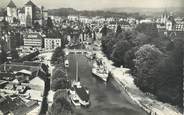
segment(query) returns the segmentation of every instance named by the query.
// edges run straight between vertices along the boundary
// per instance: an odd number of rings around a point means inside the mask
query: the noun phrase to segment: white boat
[[[81,106],[82,106],[86,107],[90,105],[89,94],[89,90],[81,85],[80,81],[78,81],[78,62],[76,65],[77,67],[76,78],[77,79],[73,81],[71,85],[71,89],[69,90],[72,103],[76,106],[77,106],[79,105],[77,101],[78,100]]]
[[[92,70],[92,74],[93,74],[102,80],[106,82],[107,82],[109,76],[109,72],[105,66],[104,65],[101,59],[97,59],[99,60],[94,61]]]
[[[75,82],[72,83],[72,87],[73,87],[75,91],[78,96],[79,102],[81,105],[82,106],[86,107],[90,105],[89,96],[89,90],[81,85],[80,82],[73,81]]]
[[[64,65],[65,63],[65,67],[69,67],[69,60],[65,60]]]
[[[107,82],[108,76],[108,71],[106,69],[97,67],[93,67],[92,70],[92,74],[93,74],[102,80],[106,82]]]
[[[73,89],[75,88],[71,88],[69,91],[69,96],[73,105],[77,107],[81,106],[81,104],[80,104],[78,95],[77,95],[75,90]]]

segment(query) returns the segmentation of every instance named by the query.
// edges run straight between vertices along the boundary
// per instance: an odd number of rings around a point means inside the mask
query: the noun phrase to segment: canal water
[[[69,65],[70,65],[67,71],[68,71],[68,76],[72,79],[74,80],[75,79],[76,69],[76,61],[78,61],[78,71],[81,83],[85,86],[90,90],[90,99],[91,103],[90,107],[86,108],[75,108],[74,111],[75,115],[147,115],[145,111],[140,108],[137,104],[133,103],[126,93],[121,91],[116,87],[115,86],[114,82],[109,82],[105,83],[96,77],[92,75],[91,71],[92,65],[92,61],[87,59],[84,55],[78,54],[69,54],[68,58],[69,60]]]

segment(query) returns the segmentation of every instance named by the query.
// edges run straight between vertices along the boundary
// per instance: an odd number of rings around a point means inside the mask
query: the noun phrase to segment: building
[[[139,21],[141,22],[139,23],[155,23],[151,20],[153,19],[144,19]]]
[[[158,24],[157,23],[157,28],[160,29],[164,30],[164,28],[167,32],[168,31],[183,32],[184,30],[184,19],[183,21],[181,17],[174,17],[173,13],[170,13],[169,16],[167,12],[164,12],[160,19],[161,20],[157,22]]]
[[[0,96],[0,102],[1,106],[0,111],[0,115],[24,115],[33,109],[38,106],[38,102],[33,100],[29,101],[29,100],[26,101],[22,99],[22,97],[16,95],[16,96],[13,97],[9,96]]]
[[[41,49],[43,44],[43,40],[40,34],[38,33],[27,33],[24,37],[23,42],[24,40],[24,48],[32,48]]]
[[[17,8],[14,2],[11,0],[7,6],[7,16],[9,17],[13,17],[17,18]]]
[[[164,12],[160,19],[160,23],[165,24],[166,24],[166,22],[168,18],[168,14],[165,10]]]
[[[31,99],[34,100],[42,101],[42,98],[44,94],[45,82],[44,80],[39,77],[37,77],[33,78],[31,81],[30,79],[29,86],[31,89],[30,91],[29,89],[30,96],[31,94]]]
[[[26,9],[22,8],[18,10],[18,16],[20,23],[20,25],[25,26],[26,24],[25,10]]]
[[[48,11],[46,10],[42,7],[40,8],[37,6],[30,0],[25,4],[22,8],[18,9],[13,1],[11,0],[7,6],[7,15],[6,19],[10,24],[15,23],[14,21],[15,19],[19,20],[20,24],[20,25],[28,27],[31,27],[34,23],[42,25],[44,20],[46,20],[48,16]]]
[[[183,32],[184,30],[184,21],[177,21],[175,27],[175,31],[178,31]]]
[[[59,38],[44,38],[44,48],[47,50],[52,50],[56,49],[56,48],[61,46],[61,39]]]
[[[175,29],[175,25],[176,23],[174,19],[174,16],[170,15],[172,16],[169,16],[165,24],[166,26],[166,30],[169,31],[173,31]]]

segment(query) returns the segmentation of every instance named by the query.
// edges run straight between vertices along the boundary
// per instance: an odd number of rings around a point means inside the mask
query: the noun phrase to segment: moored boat
[[[90,101],[89,97],[90,97],[89,91],[86,87],[82,86],[80,81],[78,79],[78,62],[77,64],[76,79],[72,82],[71,87],[69,91],[69,93],[71,101],[75,106],[79,106],[79,104],[80,102],[80,105],[86,107],[90,105]]]
[[[95,68],[94,66],[92,69],[92,74],[96,76],[102,80],[106,82],[107,82],[109,74],[108,76],[108,74],[107,70],[104,70],[98,67]]]
[[[107,82],[109,76],[109,72],[108,71],[106,67],[105,69],[105,67],[101,61],[98,60],[93,63],[92,74],[96,76],[102,80],[106,82]]]

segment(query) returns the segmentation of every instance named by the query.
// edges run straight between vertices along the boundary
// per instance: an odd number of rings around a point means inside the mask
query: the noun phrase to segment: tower
[[[7,6],[7,16],[9,17],[13,17],[17,18],[17,8],[14,2],[11,0]]]
[[[168,14],[166,10],[165,10],[161,18],[161,23],[166,24],[167,18],[168,18]]]
[[[31,0],[29,1],[25,4],[25,16],[26,22],[26,26],[32,26],[33,12],[33,4]]]

